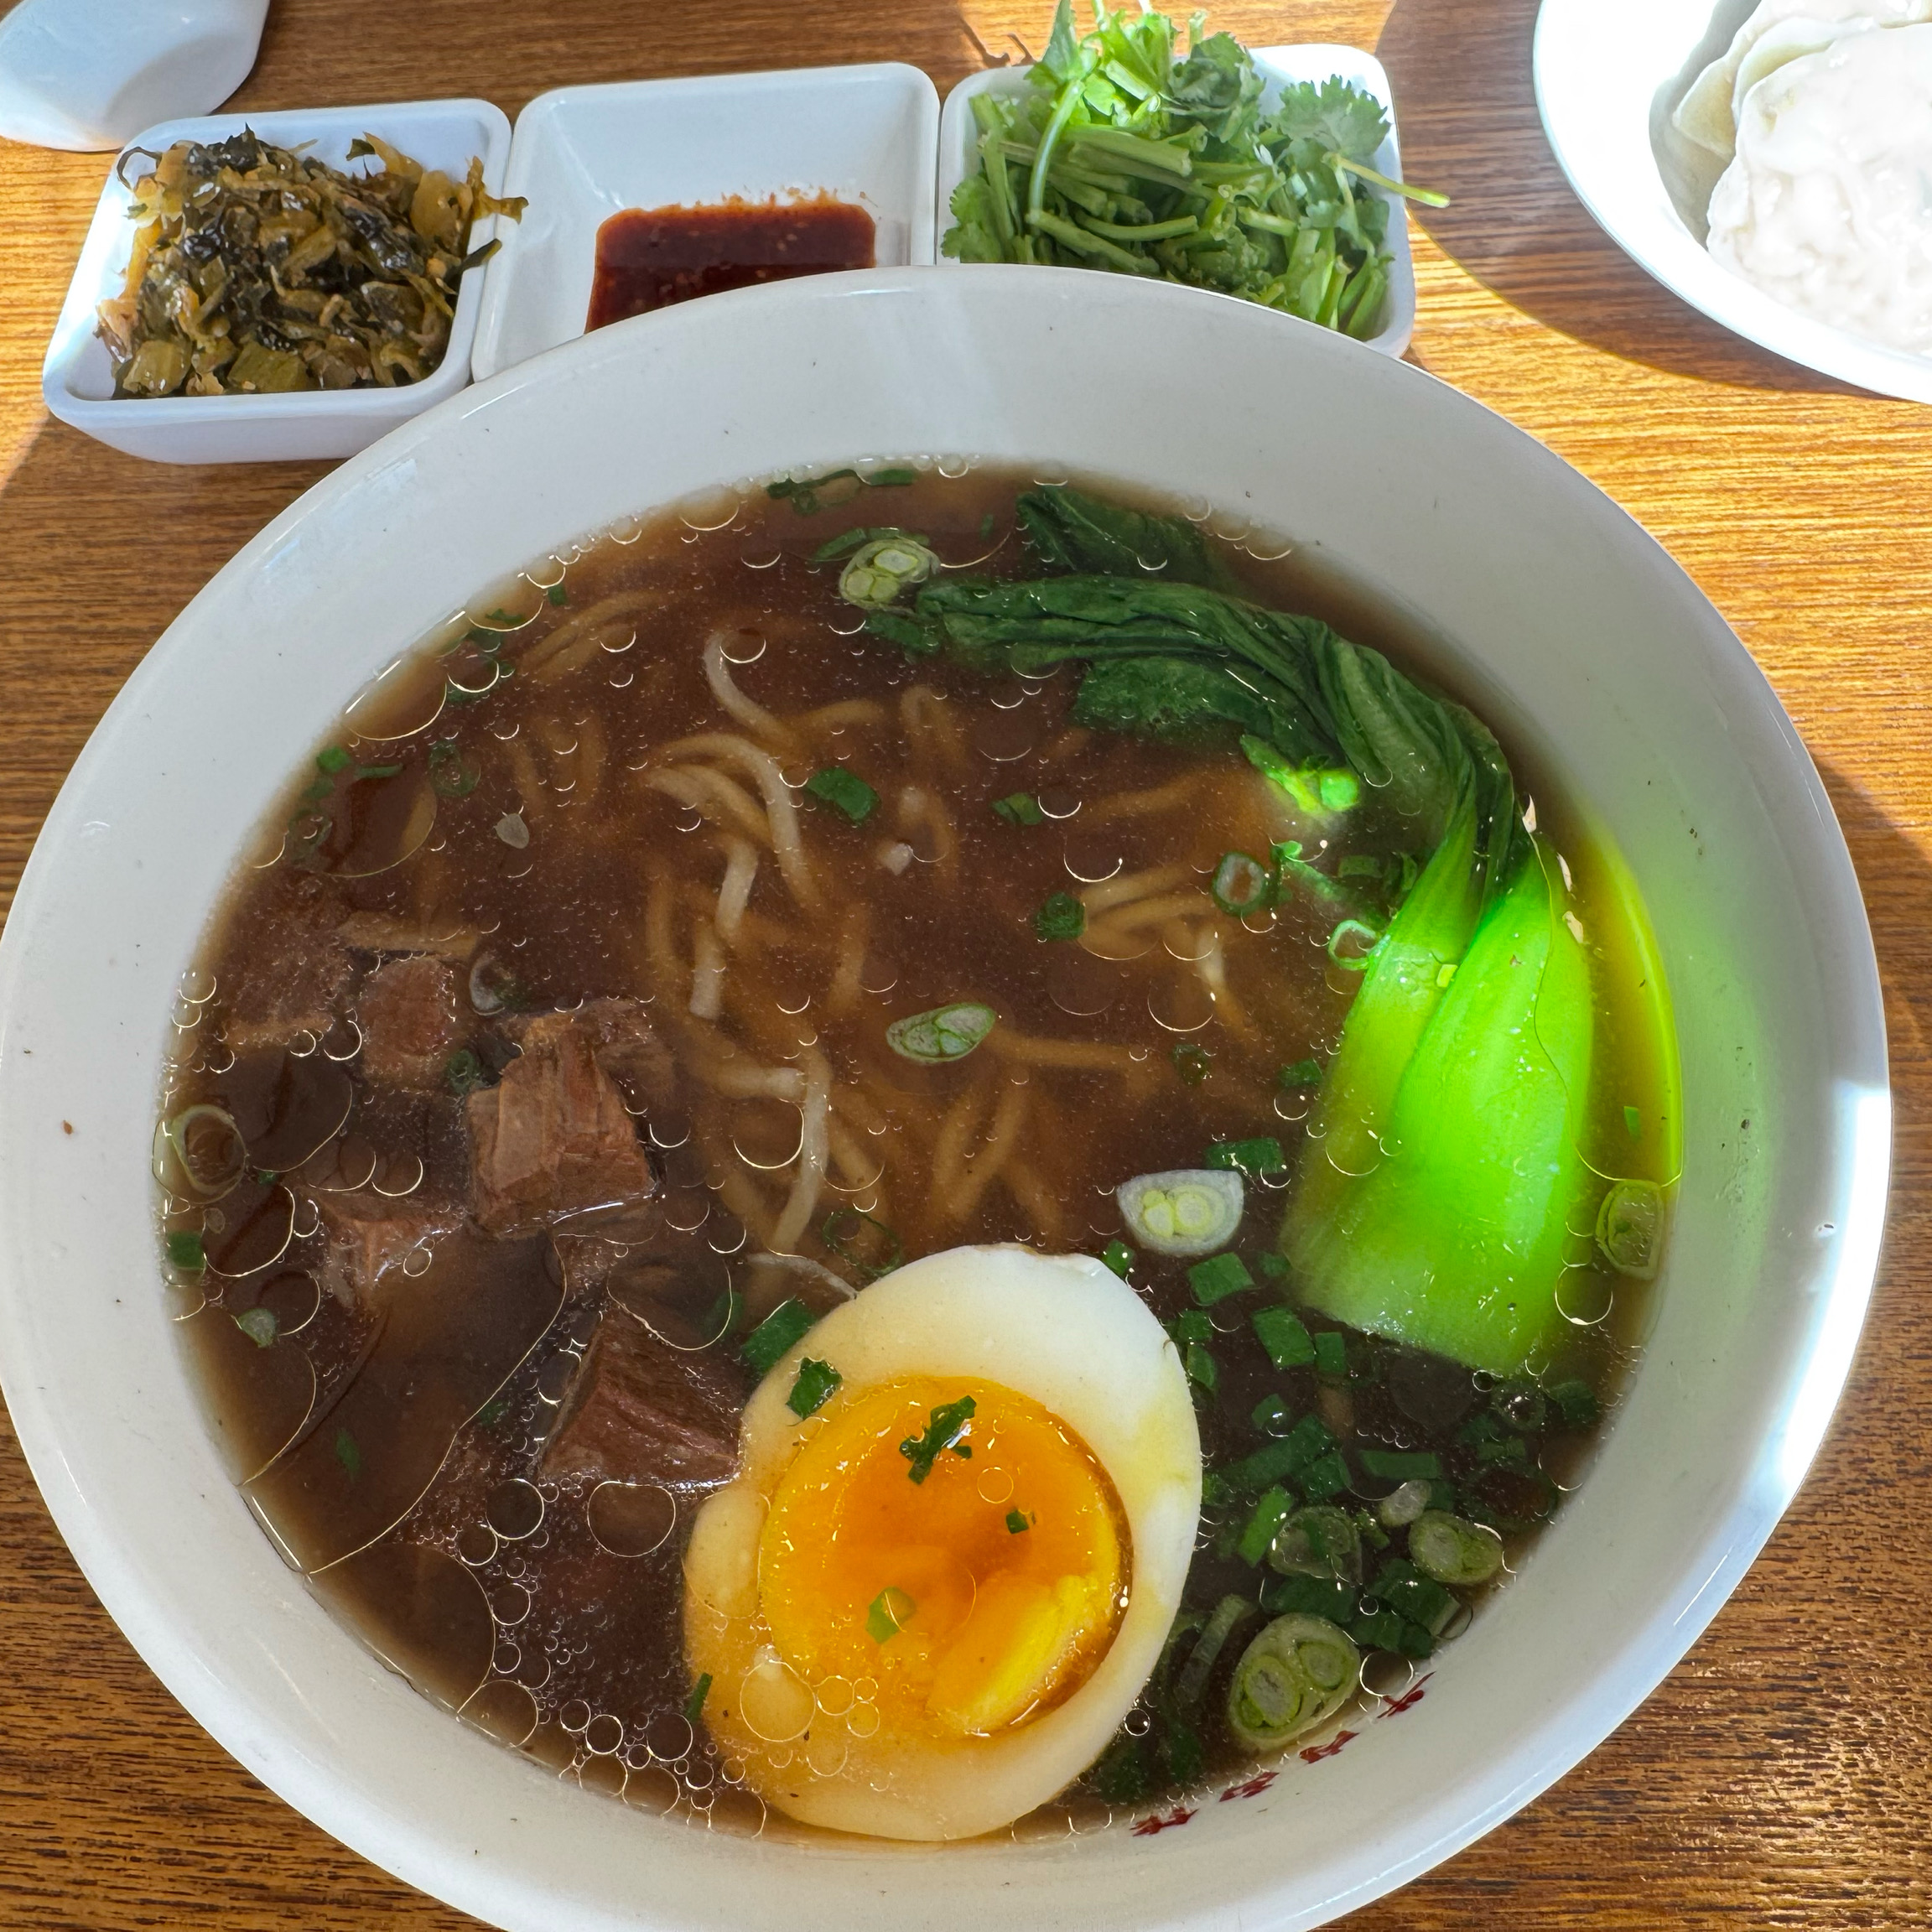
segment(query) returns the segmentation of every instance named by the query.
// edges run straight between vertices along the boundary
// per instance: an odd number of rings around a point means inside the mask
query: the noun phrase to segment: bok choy
[[[916,655],[942,653],[983,669],[1039,674],[1064,662],[1083,666],[1074,715],[1083,724],[1170,739],[1234,741],[1297,802],[1317,794],[1320,773],[1351,771],[1412,828],[1424,863],[1371,952],[1322,1091],[1280,1237],[1299,1299],[1337,1320],[1503,1376],[1540,1368],[1568,1332],[1555,1299],[1572,1228],[1589,1228],[1595,1186],[1581,1157],[1595,1024],[1589,965],[1569,925],[1554,854],[1524,826],[1509,768],[1492,734],[1466,709],[1422,689],[1374,651],[1351,644],[1319,621],[1267,610],[1233,593],[1194,528],[1059,488],[1041,488],[1019,498],[1021,529],[1048,574],[1028,580],[940,579],[871,626]]]

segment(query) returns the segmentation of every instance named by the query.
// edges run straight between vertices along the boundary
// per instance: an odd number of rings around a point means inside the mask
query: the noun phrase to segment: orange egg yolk
[[[1109,1479],[1083,1442],[1036,1401],[995,1384],[920,1377],[836,1397],[775,1488],[760,1543],[758,1587],[766,1623],[782,1655],[808,1682],[872,1680],[881,1722],[896,1732],[940,1737],[991,1735],[1072,1696],[1106,1654],[1127,1600],[1128,1555],[1124,1514]],[[961,1399],[971,1398],[971,1416],[958,1420]]]

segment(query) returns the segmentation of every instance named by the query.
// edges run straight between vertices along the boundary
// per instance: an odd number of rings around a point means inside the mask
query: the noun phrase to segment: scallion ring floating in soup
[[[1575,1483],[1666,1244],[1679,1109],[1668,1006],[1637,892],[1571,800],[1436,685],[1406,673],[1386,615],[1293,560],[1260,565],[1186,518],[1016,476],[895,470],[782,480],[690,527],[675,517],[575,548],[495,589],[351,709],[291,786],[210,926],[158,1111],[157,1175],[179,1325],[236,1478],[285,1552],[335,1612],[465,1719],[594,1788],[734,1828],[958,1838],[1073,1805],[1133,1810],[1322,1739],[1454,1635]]]

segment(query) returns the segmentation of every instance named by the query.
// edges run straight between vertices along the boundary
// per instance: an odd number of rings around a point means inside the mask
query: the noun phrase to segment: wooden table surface
[[[1686,565],[1762,663],[1820,764],[1865,886],[1888,999],[1898,1120],[1890,1236],[1871,1317],[1842,1409],[1803,1493],[1738,1592],[1665,1685],[1597,1753],[1518,1817],[1435,1872],[1347,1922],[1359,1932],[1694,1927],[1907,1928],[1932,1925],[1932,1675],[1923,1662],[1932,1538],[1932,1323],[1927,1115],[1932,1093],[1932,760],[1923,669],[1932,613],[1932,413],[1816,377],[1732,338],[1653,283],[1598,231],[1563,183],[1537,123],[1530,79],[1532,0],[1308,0],[1221,6],[1213,20],[1250,43],[1335,39],[1377,49],[1394,80],[1408,174],[1456,197],[1414,229],[1420,309],[1412,360],[1524,426],[1604,487]],[[60,1542],[9,1434],[0,1461],[0,1926],[100,1932],[191,1924],[211,1932],[383,1926],[449,1932],[475,1922],[405,1888],[328,1839],[242,1771],[172,1702],[104,1616]],[[38,368],[107,162],[0,145],[0,911],[70,761],[140,655],[216,569],[326,467],[310,464],[165,470],[117,454],[45,417]],[[1040,44],[1046,0],[1008,13],[1009,0],[719,0],[683,8],[600,0],[276,0],[257,68],[232,105],[260,108],[480,94],[513,114],[534,94],[566,82],[895,58],[922,65],[943,91],[1018,35]]]

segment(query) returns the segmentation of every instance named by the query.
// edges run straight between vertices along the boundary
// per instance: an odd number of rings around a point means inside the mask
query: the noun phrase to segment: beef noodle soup
[[[289,786],[184,982],[155,1145],[171,1290],[216,1438],[249,1506],[288,1561],[389,1664],[474,1725],[595,1789],[736,1827],[938,1839],[1142,1810],[1333,1737],[1456,1636],[1576,1481],[1657,1268],[1678,1145],[1675,1051],[1662,981],[1634,887],[1576,808],[1462,706],[1367,646],[1400,647],[1384,617],[1291,557],[1265,562],[1194,520],[1014,475],[907,469],[784,480],[602,534],[493,592],[366,691]]]

